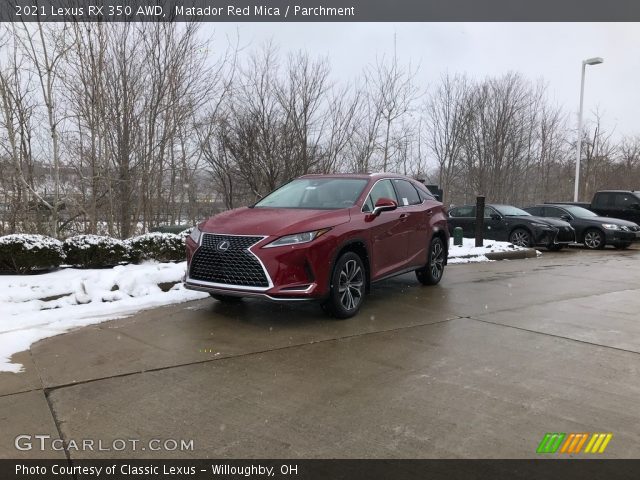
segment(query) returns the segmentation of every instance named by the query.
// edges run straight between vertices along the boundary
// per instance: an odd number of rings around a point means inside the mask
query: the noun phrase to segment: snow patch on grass
[[[462,264],[469,263],[488,262],[493,261],[486,257],[486,253],[509,252],[521,250],[525,250],[524,248],[516,246],[508,242],[502,242],[491,240],[484,240],[484,247],[475,247],[475,239],[469,238],[463,238],[463,245],[458,246],[453,244],[453,238],[450,242],[448,260],[448,264]]]
[[[11,355],[28,349],[32,343],[48,337],[64,333],[72,329],[132,315],[138,311],[207,297],[206,293],[185,290],[179,282],[165,293],[158,285],[182,281],[187,262],[175,263],[148,262],[138,265],[122,265],[109,269],[76,269],[70,268],[39,275],[10,275],[0,276],[0,365],[0,371],[20,372],[23,366],[9,362]]]

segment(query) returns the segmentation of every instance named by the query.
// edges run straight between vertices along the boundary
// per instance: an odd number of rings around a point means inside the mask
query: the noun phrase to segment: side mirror
[[[376,217],[380,215],[384,211],[392,211],[398,208],[397,203],[393,200],[388,198],[382,197],[376,201],[374,208],[371,215]]]
[[[499,214],[495,213],[492,213],[490,216],[491,219],[494,220],[501,220],[502,218]]]
[[[572,220],[572,217],[569,215],[562,215],[561,214],[560,219],[568,222]]]

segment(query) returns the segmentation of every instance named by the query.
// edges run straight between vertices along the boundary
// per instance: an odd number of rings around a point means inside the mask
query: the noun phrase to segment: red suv
[[[208,292],[220,301],[233,301],[243,297],[260,297],[278,301],[320,300],[326,311],[339,318],[349,318],[357,313],[372,282],[415,270],[418,280],[424,285],[435,285],[441,280],[447,260],[449,239],[446,211],[422,183],[403,176],[388,174],[345,174],[341,175],[307,175],[294,180],[274,191],[254,205],[221,213],[199,224],[187,239],[187,273],[184,281],[186,288]]]

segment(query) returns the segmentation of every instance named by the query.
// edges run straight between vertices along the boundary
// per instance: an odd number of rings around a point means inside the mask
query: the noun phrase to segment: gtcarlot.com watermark
[[[110,452],[133,451],[171,451],[194,451],[194,441],[182,439],[159,439],[155,438],[147,440],[128,438],[118,438],[110,440],[94,439],[64,439],[54,438],[46,434],[22,434],[14,438],[14,445],[17,450],[24,451],[64,451],[93,451]]]

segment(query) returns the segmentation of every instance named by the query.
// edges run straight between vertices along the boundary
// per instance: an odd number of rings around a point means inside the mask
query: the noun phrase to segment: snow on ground
[[[507,252],[521,250],[525,248],[516,246],[508,242],[502,242],[491,240],[484,240],[484,247],[475,247],[475,239],[471,238],[463,238],[463,245],[457,246],[453,244],[453,238],[451,238],[450,243],[448,259],[448,264],[457,264],[483,262],[487,262],[491,261],[486,257],[486,253],[503,252]]]
[[[164,283],[179,282],[184,274],[187,263],[161,263],[149,262],[138,265],[123,265],[108,269],[79,269],[69,268],[38,275],[0,275],[0,371],[20,372],[23,366],[9,362],[9,358],[15,353],[26,350],[36,341],[66,332],[74,328],[98,323],[131,315],[141,310],[208,297],[206,293],[185,290],[180,282],[164,293],[158,285]]]

